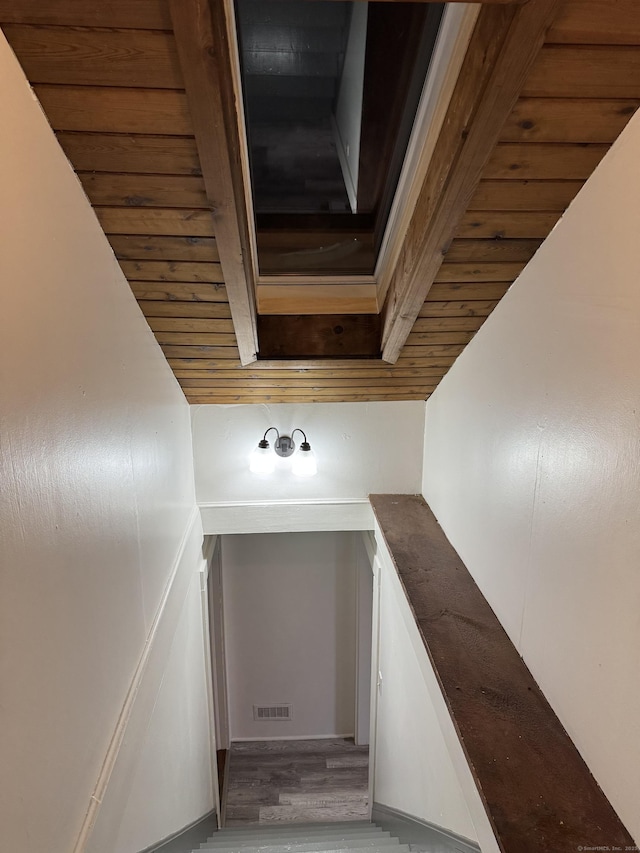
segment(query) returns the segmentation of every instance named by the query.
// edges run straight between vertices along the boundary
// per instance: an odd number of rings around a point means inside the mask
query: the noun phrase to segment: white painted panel
[[[327,531],[364,531],[373,529],[373,513],[370,502],[365,500],[318,501],[262,501],[226,504],[199,504],[205,534],[263,533]]]
[[[364,77],[368,6],[367,2],[352,3],[349,31],[345,53],[341,79],[339,84],[334,123],[334,131],[339,159],[352,212],[357,213],[357,202]]]
[[[640,839],[640,681],[640,573],[639,497],[640,491],[640,286],[640,171],[638,164],[640,117],[636,115],[558,225],[427,404],[424,493],[444,529],[500,618],[609,799],[635,838]]]
[[[208,735],[207,706],[199,576],[194,571],[182,610],[148,727],[138,748],[139,758],[130,786],[116,842],[112,849],[118,853],[135,853],[176,832],[172,814],[177,811],[183,816],[183,827],[195,821],[212,809],[211,745]],[[158,790],[171,792],[172,809],[167,809],[167,799],[155,795]]]
[[[374,802],[396,809],[479,843],[483,853],[497,853],[498,847],[416,623],[381,535],[377,530],[380,587],[378,653],[378,681],[375,738]]]
[[[353,533],[297,533],[226,536],[222,538],[222,553],[229,709],[232,740],[246,738],[351,735],[354,731],[355,681],[355,562]],[[253,721],[253,704],[273,705],[293,703],[293,719],[289,721]]]
[[[399,402],[347,403],[218,406],[214,405],[191,406],[197,497],[199,504],[261,501],[366,499],[370,493],[416,493],[420,491],[424,419],[424,404],[419,401]],[[296,478],[284,467],[267,477],[251,474],[248,464],[249,456],[269,426],[275,426],[285,434],[297,426],[305,431],[318,460],[318,475],[310,478]]]
[[[30,852],[69,853],[73,848],[147,638],[195,505],[188,406],[141,314],[107,242],[77,181],[4,38],[0,36],[0,106],[5,120],[0,137],[0,279],[2,290],[0,317],[0,527],[2,531],[0,595],[0,682],[2,686],[0,801],[3,848]],[[160,785],[154,793],[177,829],[184,823],[181,805]]]

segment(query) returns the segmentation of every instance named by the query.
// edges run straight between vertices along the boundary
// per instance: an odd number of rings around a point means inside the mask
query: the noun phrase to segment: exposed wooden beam
[[[261,354],[268,359],[325,358],[347,357],[374,358],[379,356],[380,326],[380,314],[334,314],[313,316],[301,315],[259,316],[258,323],[261,345]]]
[[[247,365],[256,359],[257,343],[255,296],[248,265],[243,264],[243,258],[248,257],[248,233],[239,156],[239,141],[235,113],[236,106],[232,86],[232,69],[222,0],[170,0],[171,15],[193,124],[207,198],[212,210],[217,247],[242,363]]]
[[[259,284],[256,289],[259,312],[264,315],[295,314],[330,314],[343,313],[360,314],[367,313],[378,314],[378,308],[376,284],[340,284],[338,285],[304,283],[300,284],[265,285]]]
[[[448,118],[436,146],[391,283],[384,312],[383,359],[392,363],[396,361],[436,276],[499,137],[502,126],[514,106],[528,74],[543,44],[546,32],[556,15],[562,0],[531,0],[520,6],[485,6],[481,9],[451,102]]]

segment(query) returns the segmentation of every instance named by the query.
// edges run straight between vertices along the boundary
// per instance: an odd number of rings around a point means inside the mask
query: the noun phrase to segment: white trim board
[[[353,731],[348,733],[312,735],[277,736],[253,737],[235,737],[231,739],[231,745],[234,743],[249,743],[254,742],[259,743],[269,741],[269,742],[284,741],[328,740],[339,739],[346,739],[355,737]]]
[[[205,535],[287,532],[344,531],[365,531],[374,529],[373,511],[368,499],[332,501],[321,500],[293,501],[268,501],[221,503],[203,503],[199,505]]]

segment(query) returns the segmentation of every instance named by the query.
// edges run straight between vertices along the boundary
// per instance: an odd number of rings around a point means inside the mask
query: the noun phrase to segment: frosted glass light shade
[[[292,473],[297,476],[302,477],[309,477],[317,474],[317,461],[314,453],[311,449],[308,443],[304,442],[300,447],[298,451],[294,456],[292,462]]]
[[[275,468],[275,454],[267,442],[261,442],[253,451],[250,458],[250,471],[255,474],[269,474],[273,472]],[[266,446],[261,445],[266,444]]]

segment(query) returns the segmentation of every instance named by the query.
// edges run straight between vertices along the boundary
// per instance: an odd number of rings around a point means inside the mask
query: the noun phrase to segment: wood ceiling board
[[[373,368],[369,370],[313,370],[299,371],[283,370],[253,371],[250,366],[246,368],[240,368],[200,370],[181,366],[182,360],[172,358],[170,365],[177,379],[207,379],[213,385],[220,380],[245,383],[254,381],[259,383],[290,382],[306,379],[327,383],[333,380],[336,384],[355,383],[366,384],[373,379],[411,379],[438,380],[442,375],[442,371],[436,368],[398,368],[394,366],[393,369]]]
[[[464,332],[456,331],[452,332],[432,331],[422,331],[416,330],[415,325],[407,339],[407,345],[434,345],[438,346],[453,345],[458,346],[467,344],[472,340],[475,335],[475,331],[468,331]]]
[[[233,350],[235,355],[239,354],[234,333],[192,332],[154,331],[157,342],[162,346],[190,346],[212,348],[218,348],[227,347]]]
[[[445,358],[427,357],[422,356],[412,353],[413,347],[406,347],[396,363],[399,366],[439,368],[445,373],[454,363],[457,356],[449,357]]]
[[[185,93],[178,90],[165,90],[58,85],[34,85],[35,92],[52,126],[57,130],[93,132],[179,135],[192,136],[193,130]]]
[[[599,98],[640,98],[640,51],[634,46],[589,46],[547,45],[541,52],[526,82],[522,95],[528,97]]]
[[[610,148],[608,144],[538,144],[534,143],[520,144],[501,143],[496,148],[483,174],[484,179],[507,179],[548,180],[587,179]]]
[[[131,280],[129,283],[134,294],[139,301],[149,300],[156,301],[165,300],[170,303],[176,302],[192,301],[196,303],[221,303],[228,304],[226,289],[223,283],[216,282],[202,283],[187,282],[143,281]]]
[[[476,316],[444,317],[440,316],[423,316],[421,313],[414,323],[413,331],[419,332],[430,331],[477,331],[486,320],[486,315]],[[505,291],[510,286],[507,282],[503,284]],[[503,293],[499,296],[495,296],[495,303],[502,297]],[[434,285],[433,290],[440,285]],[[451,285],[447,285],[443,287],[451,287]]]
[[[165,281],[199,283],[223,283],[221,265],[217,263],[194,262],[128,261],[121,261],[120,265],[125,275],[130,282],[135,281]]]
[[[185,81],[185,86],[195,132],[207,197],[213,213],[216,238],[242,364],[248,364],[255,360],[258,347],[254,285],[248,263],[242,261],[249,258],[249,238],[240,160],[240,144],[235,112],[236,107],[232,79],[232,64],[222,3],[209,4],[206,0],[170,0],[172,22]]]
[[[608,143],[615,141],[639,106],[640,99],[614,99],[610,97],[602,99],[521,98],[508,118],[501,131],[500,140],[504,142]]]
[[[429,395],[422,395],[398,394],[392,395],[365,393],[356,395],[352,393],[327,397],[320,397],[316,395],[301,398],[295,402],[311,403],[372,402],[420,401],[428,399]],[[254,393],[248,396],[237,395],[213,398],[190,393],[185,394],[188,404],[249,405],[289,403],[294,401],[285,397],[281,397],[276,394],[270,395],[260,395]]]
[[[172,29],[167,0],[103,0],[99,3],[93,3],[86,0],[8,0],[0,0],[0,24],[11,23],[85,27],[108,27],[146,29]]]
[[[431,379],[425,380],[419,377],[336,379],[320,380],[312,378],[302,379],[273,379],[262,376],[257,379],[232,378],[227,379],[187,378],[179,380],[182,388],[209,390],[215,392],[225,389],[232,389],[234,393],[249,393],[255,390],[278,388],[283,395],[292,396],[301,391],[314,391],[320,393],[337,393],[340,389],[367,388],[378,388],[393,389],[410,388],[430,391],[435,389],[435,383]]]
[[[189,137],[118,134],[105,134],[74,132],[60,132],[56,134],[60,144],[77,171],[94,172],[125,172],[200,176],[200,166],[194,139]]]
[[[440,267],[435,277],[435,282],[439,283],[454,282],[512,282],[524,268],[525,262],[515,263],[453,263],[445,262]]]
[[[168,317],[149,316],[145,314],[149,326],[155,332],[171,332],[205,334],[213,333],[217,335],[224,334],[224,341],[213,341],[213,343],[223,345],[234,344],[234,339],[228,339],[228,335],[233,335],[233,325],[231,319]]]
[[[388,370],[395,370],[381,359],[315,359],[293,360],[259,360],[248,366],[242,366],[239,362],[233,363],[211,359],[177,357],[170,360],[171,365],[178,364],[195,368],[214,370],[234,370],[240,376],[247,372],[252,373],[264,373],[265,375],[274,370],[279,372],[288,371],[293,376],[297,374],[304,374],[311,370],[326,372],[335,371],[342,374],[346,371],[375,370],[379,369]]]
[[[205,209],[209,208],[202,178],[194,176],[167,176],[78,172],[78,176],[89,199],[93,204],[135,207],[173,207],[195,209]]]
[[[316,359],[263,361],[259,360],[246,367],[241,365],[237,356],[225,349],[222,355],[208,354],[203,347],[163,347],[168,350],[167,359],[171,365],[178,363],[182,365],[196,369],[200,367],[218,370],[236,370],[240,373],[247,369],[253,372],[263,372],[267,374],[272,370],[290,371],[292,376],[310,370],[337,371],[342,374],[349,371],[351,366],[356,365],[358,370],[369,368],[373,369],[382,365],[385,369],[402,369],[412,368],[428,371],[431,376],[435,370],[446,371],[455,359],[451,356],[445,359],[402,354],[396,366],[391,366],[379,359]]]
[[[503,239],[530,238],[544,239],[549,233],[560,217],[560,212],[498,211],[468,211],[463,216],[456,233],[456,239],[497,238]]]
[[[482,7],[449,108],[450,122],[437,141],[429,172],[441,172],[437,202],[424,205],[419,200],[407,235],[412,244],[409,261],[401,256],[398,266],[399,274],[394,274],[385,310],[383,358],[391,363],[396,361],[442,261],[442,250],[452,238],[498,139],[500,129],[513,108],[544,41],[544,37],[557,12],[560,0],[530,0],[527,4],[517,7]],[[428,174],[421,195],[433,186]],[[512,14],[508,17],[501,17],[495,14],[506,9]],[[458,153],[454,160],[451,155],[451,149]],[[456,135],[462,140],[455,144]]]
[[[448,282],[436,282],[429,291],[428,301],[469,300],[498,300],[502,298],[512,283],[512,279],[508,277],[507,281],[489,282],[481,282],[477,281],[467,282],[452,281]]]
[[[371,284],[344,284],[337,285],[308,284],[300,285],[287,284],[279,285],[268,285],[260,284],[255,288],[259,315],[305,314],[309,315],[324,314],[350,314],[378,313],[377,285]]]
[[[139,305],[146,317],[175,317],[217,319],[231,319],[230,309],[227,302],[218,303],[214,302],[199,303],[189,302],[139,300]]]
[[[167,208],[151,208],[109,207],[94,206],[94,210],[106,234],[153,236],[157,235],[176,236],[214,237],[213,221],[209,211]]]
[[[7,25],[2,28],[31,83],[50,83],[76,85],[184,89],[183,81],[174,40],[171,34],[166,32],[137,30],[85,29],[76,27]]]
[[[487,317],[494,309],[500,300],[456,301],[458,300],[444,301],[431,301],[427,299],[421,308],[418,315],[420,318],[439,317]]]
[[[564,212],[583,185],[584,181],[537,181],[505,180],[501,181],[481,180],[468,205],[468,211],[486,210],[493,211],[549,211]]]
[[[239,360],[239,354],[237,346],[215,346],[191,345],[161,344],[161,347],[167,359],[179,357],[189,357],[195,359],[199,357],[220,360]]]
[[[146,259],[168,261],[188,261],[215,262],[219,260],[215,238],[123,235],[110,235],[109,240],[117,258],[121,260],[141,260]]]
[[[504,239],[481,239],[453,240],[445,255],[445,262],[449,263],[470,262],[480,263],[491,262],[527,262],[538,249],[542,241],[538,239]]]
[[[640,19],[637,0],[565,0],[565,3],[547,36],[547,41],[553,43],[586,44],[621,44],[640,45]]]
[[[415,343],[409,339],[403,350],[403,354],[415,358],[421,357],[435,359],[454,359],[464,350],[464,345],[434,345]]]

